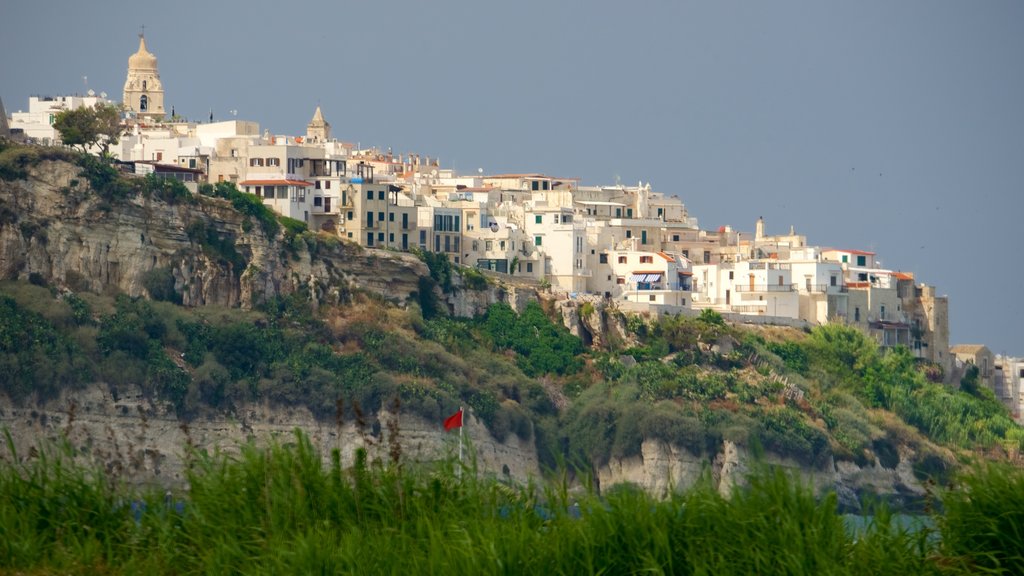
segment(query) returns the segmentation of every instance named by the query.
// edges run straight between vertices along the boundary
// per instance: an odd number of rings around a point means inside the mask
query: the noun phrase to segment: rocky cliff
[[[393,440],[400,446],[403,462],[429,461],[458,456],[458,433],[446,433],[439,422],[429,422],[415,415],[382,413],[367,415],[365,424],[318,420],[306,409],[264,405],[248,405],[238,413],[211,414],[185,422],[178,419],[171,405],[145,397],[137,388],[113,391],[100,384],[84,390],[67,391],[58,399],[35,406],[17,406],[0,396],[0,420],[10,432],[18,458],[27,457],[43,440],[56,441],[65,437],[77,452],[129,482],[178,488],[186,484],[187,453],[191,449],[232,454],[248,441],[264,446],[269,442],[290,443],[297,428],[307,435],[328,462],[331,450],[339,449],[343,465],[352,465],[356,448],[366,448],[371,460],[389,461]],[[495,441],[480,421],[468,415],[464,432],[467,460],[474,458],[481,472],[523,481],[540,475],[533,442],[522,442],[514,433],[504,442]],[[8,445],[0,442],[0,458],[11,459]]]
[[[410,254],[365,249],[349,244],[323,244],[314,257],[306,250],[288,252],[278,239],[267,238],[259,226],[243,226],[245,218],[226,200],[199,195],[196,203],[172,204],[140,194],[112,206],[90,190],[77,165],[59,161],[47,161],[34,168],[26,180],[0,182],[0,210],[5,216],[0,223],[0,279],[28,279],[36,276],[50,285],[78,291],[122,292],[132,296],[147,295],[145,279],[153,270],[167,270],[173,275],[175,289],[185,306],[216,305],[247,308],[277,296],[285,296],[297,290],[310,289],[317,298],[332,298],[354,289],[369,290],[401,304],[417,291],[419,277],[427,273],[426,265]],[[243,268],[205,249],[187,231],[208,229],[240,254]]]
[[[807,467],[791,460],[768,454],[753,456],[748,449],[726,440],[713,458],[658,441],[645,440],[638,455],[626,458],[614,458],[596,471],[600,486],[628,483],[638,486],[653,494],[660,495],[693,485],[706,476],[722,494],[727,495],[737,487],[745,485],[746,479],[756,467],[766,465],[780,467],[797,475],[818,493],[834,490],[842,507],[847,510],[860,510],[860,497],[869,495],[883,499],[898,508],[915,505],[927,496],[926,488],[914,475],[911,463],[913,455],[909,447],[900,447],[898,463],[888,468],[877,459],[865,466],[859,466],[851,462],[830,460],[820,468]]]

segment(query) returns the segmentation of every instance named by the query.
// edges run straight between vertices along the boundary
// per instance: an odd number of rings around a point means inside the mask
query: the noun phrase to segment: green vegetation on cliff
[[[966,379],[962,391],[943,383],[935,367],[918,363],[905,349],[884,350],[855,329],[837,325],[819,326],[806,333],[789,329],[729,326],[715,312],[650,320],[587,303],[584,318],[603,318],[609,329],[591,349],[565,328],[552,302],[532,302],[519,314],[506,304],[493,304],[477,319],[452,319],[436,293],[487,289],[488,279],[478,273],[463,273],[443,255],[422,253],[431,275],[419,279],[419,291],[409,302],[389,303],[374,293],[346,288],[337,305],[308,299],[313,290],[296,278],[293,294],[262,303],[254,311],[181,307],[171,267],[153,268],[141,280],[154,301],[50,287],[40,272],[0,287],[0,392],[18,401],[53,399],[62,388],[102,383],[115,389],[136,384],[148,395],[169,401],[184,419],[212,410],[232,412],[251,401],[306,406],[319,418],[333,418],[340,404],[348,415],[358,407],[371,415],[396,400],[402,409],[437,421],[463,404],[501,441],[513,434],[535,444],[543,464],[552,469],[564,464],[590,471],[614,459],[639,455],[645,440],[658,440],[683,447],[710,463],[726,441],[794,460],[809,468],[825,468],[832,459],[892,468],[908,454],[920,477],[947,477],[953,465],[977,452],[998,456],[1021,451],[1024,434],[990,393]],[[203,185],[194,196],[179,183],[151,177],[126,178],[104,161],[87,156],[0,142],[0,179],[23,179],[30,167],[59,156],[79,164],[84,185],[72,184],[67,194],[95,194],[109,211],[129,197],[141,195],[186,209],[206,196],[224,198],[242,215],[241,231],[223,230],[212,220],[184,219],[191,244],[239,277],[248,265],[235,237],[259,227],[284,258],[314,257],[329,241],[307,230],[302,222],[277,218],[260,200],[227,184]],[[20,234],[42,241],[46,231],[0,204],[0,227],[17,226]],[[464,286],[456,287],[452,274],[461,274]]]

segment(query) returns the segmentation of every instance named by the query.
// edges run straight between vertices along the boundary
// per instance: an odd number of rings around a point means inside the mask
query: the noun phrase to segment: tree
[[[84,152],[91,146],[99,146],[103,157],[108,156],[110,146],[118,143],[122,130],[118,108],[109,104],[98,103],[93,107],[80,107],[75,109],[63,111],[57,114],[53,126],[60,133],[63,143],[70,146],[80,146]]]

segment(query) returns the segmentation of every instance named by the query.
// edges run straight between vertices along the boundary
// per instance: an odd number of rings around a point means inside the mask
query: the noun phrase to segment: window
[[[848,263],[848,255],[844,255],[846,254],[842,255],[841,260],[842,263]]]
[[[647,231],[642,229],[641,234],[641,244],[647,245]]]
[[[624,277],[617,277],[616,282],[617,284],[621,285],[625,283],[625,281]]]
[[[608,255],[605,253],[603,253],[599,255],[599,263],[603,264],[607,264],[608,262]]]
[[[371,190],[367,190],[366,195],[366,199],[368,200],[372,200],[373,198],[373,191]]]
[[[385,191],[383,190],[379,190],[378,193],[378,200],[384,200],[385,198]]]
[[[321,207],[323,203],[323,198],[319,196],[315,196],[313,202],[314,207]]]
[[[394,233],[389,233],[388,238],[389,236],[389,241],[390,243],[394,243]]]
[[[678,234],[674,234],[673,236],[672,234],[672,240],[673,242],[677,242],[680,240],[680,236]]]
[[[408,213],[403,213],[402,216],[402,228],[404,229],[408,229]]]
[[[249,163],[251,167],[262,166],[263,166],[263,159],[261,158],[250,158],[250,163]]]
[[[682,253],[684,257],[688,259],[689,257],[689,251],[687,250],[683,250]]]
[[[880,310],[880,319],[884,320],[886,317],[886,310],[884,305],[881,305]]]
[[[541,224],[542,222],[542,215],[538,215],[535,215],[535,223],[537,224]]]
[[[325,182],[324,180],[324,188],[326,189],[330,189],[331,187],[331,182],[330,180],[326,180]]]
[[[274,166],[279,167],[280,165],[280,159],[278,158],[268,158],[266,161],[266,165],[269,166]]]
[[[622,214],[621,208],[616,208],[615,211],[615,215],[617,218],[621,217],[621,212]]]
[[[548,181],[544,181],[542,184],[543,191],[544,190],[549,190],[550,183]]]
[[[493,248],[493,241],[489,240],[485,240],[485,250],[490,252]]]
[[[729,271],[729,279],[732,280],[734,279],[734,271]]]
[[[382,242],[384,241],[384,234],[383,232],[379,232],[378,235],[378,240]]]
[[[652,302],[656,300],[656,296],[654,295],[649,295],[649,301],[653,301]]]
[[[837,278],[835,275],[831,275],[830,278],[830,286],[837,286]]]
[[[499,243],[499,250],[504,251],[506,250],[506,244],[505,240],[500,240]]]
[[[316,180],[314,185],[317,190],[321,189],[321,181],[317,180]]]
[[[627,208],[627,218],[632,218],[633,216],[633,209],[631,208]]]
[[[868,280],[868,275],[865,273],[859,273],[858,276],[858,281],[865,282]]]
[[[640,263],[643,264],[649,264],[653,263],[653,256],[640,256]]]
[[[366,215],[366,223],[367,227],[372,227],[373,225],[373,212],[367,212]]]
[[[626,230],[626,235],[625,235],[627,239],[632,238],[632,231],[630,230]]]
[[[662,208],[658,208],[657,211],[657,215],[658,217],[662,217],[664,214],[664,209]]]
[[[533,266],[532,262],[527,262],[526,267],[527,274],[528,273],[532,273],[533,271]]]
[[[858,255],[857,258],[857,265],[860,266],[865,266],[866,264],[866,257],[862,255]]]
[[[277,186],[277,199],[287,199],[288,195],[288,186]],[[304,189],[300,189],[299,194],[304,201]]]
[[[140,98],[140,111],[145,113],[148,109],[148,96],[144,95],[143,94]]]
[[[479,244],[477,240],[473,240],[471,245],[471,249],[474,253],[475,252],[479,251]]]
[[[264,197],[272,200],[275,196],[275,187],[271,186],[265,186],[264,189]],[[257,193],[259,188],[257,187]]]
[[[384,212],[378,212],[378,221],[382,222],[386,219],[385,218]]]
[[[374,243],[373,237],[373,233],[368,231],[367,236],[367,246],[373,246],[373,241]]]
[[[388,215],[388,219],[390,222],[394,222],[395,220],[395,213],[391,212]]]
[[[855,307],[854,319],[856,323],[860,321],[860,311],[859,307]]]
[[[532,181],[531,183],[531,187],[533,191],[535,191],[539,190],[539,181]]]
[[[626,264],[627,262],[627,256],[620,256],[622,255],[618,256],[617,262],[620,264]]]
[[[144,80],[142,82],[142,89],[143,91],[147,90],[147,82],[148,81]]]
[[[354,217],[353,212],[354,211],[348,211],[347,214],[347,220],[352,221]]]
[[[703,256],[703,262],[706,264],[710,263],[711,255],[710,251],[704,251]]]
[[[535,246],[541,246],[542,244],[542,237],[540,236],[535,236],[534,241]]]

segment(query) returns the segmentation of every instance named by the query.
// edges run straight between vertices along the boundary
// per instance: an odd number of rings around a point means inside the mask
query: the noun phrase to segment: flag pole
[[[463,461],[463,431],[465,424],[465,415],[461,406],[459,410],[460,414],[459,441],[459,456],[460,468]]]

